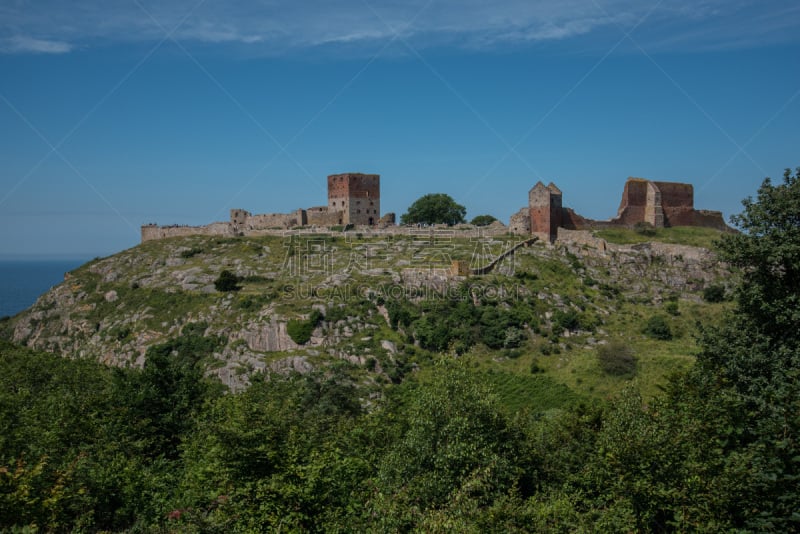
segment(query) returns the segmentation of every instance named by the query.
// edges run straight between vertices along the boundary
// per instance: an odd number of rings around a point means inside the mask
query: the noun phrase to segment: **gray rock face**
[[[238,339],[243,339],[251,350],[262,352],[279,352],[297,349],[299,346],[290,337],[287,332],[286,326],[286,322],[281,322],[273,318],[263,322],[251,322],[243,329],[231,335],[231,341]]]

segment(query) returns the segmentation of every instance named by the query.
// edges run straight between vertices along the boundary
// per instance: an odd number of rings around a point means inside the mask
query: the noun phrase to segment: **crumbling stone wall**
[[[530,207],[523,207],[516,213],[511,216],[509,223],[509,231],[514,234],[519,235],[531,235],[531,228]]]
[[[727,225],[721,212],[708,210],[693,210],[692,226],[696,226],[700,227],[713,228],[722,231],[734,231]]]
[[[693,186],[690,184],[671,182],[652,182],[659,190],[661,194],[661,203],[664,216],[664,226],[689,226],[694,225],[694,213]]]
[[[393,212],[388,212],[381,217],[378,222],[380,227],[384,228],[390,226],[396,225],[396,214]]]
[[[281,228],[286,229],[303,225],[304,216],[305,210],[298,210],[294,212],[286,214],[275,213],[252,215],[247,218],[244,224],[238,226],[240,231],[255,230],[261,230],[275,228]]]
[[[673,226],[690,226],[695,225],[695,213],[693,199],[693,185],[675,182],[654,182],[639,178],[629,178],[626,183],[617,216],[613,221],[617,224],[630,227],[641,222],[646,222],[657,228]]]
[[[561,216],[562,218],[562,227],[571,230],[586,230],[592,227],[591,221],[590,221],[578,214],[572,208],[563,208]]]
[[[324,205],[320,207],[313,207],[306,210],[307,218],[306,224],[320,226],[331,226],[344,224],[344,211],[333,211]]]
[[[161,226],[150,224],[141,226],[141,242],[163,239],[174,237],[182,237],[196,235],[234,236],[232,224],[225,222],[220,222],[202,226],[177,225],[165,226]]]
[[[614,220],[618,225],[627,226],[632,226],[638,222],[646,221],[645,208],[647,204],[648,190],[648,181],[640,178],[629,178],[624,186],[623,193],[617,216]]]

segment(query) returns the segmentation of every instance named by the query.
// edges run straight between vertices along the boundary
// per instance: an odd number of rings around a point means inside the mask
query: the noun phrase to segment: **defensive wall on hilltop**
[[[564,206],[562,191],[552,182],[546,186],[540,181],[528,192],[528,204],[510,217],[509,227],[498,222],[481,229],[459,225],[455,227],[461,236],[473,231],[485,236],[498,235],[508,232],[519,235],[535,237],[549,243],[555,242],[559,237],[576,236],[567,231],[582,231],[613,227],[632,227],[645,222],[656,228],[679,226],[697,226],[729,231],[720,212],[694,209],[693,186],[687,183],[654,181],[638,178],[627,178],[617,214],[614,218],[602,221],[589,219]],[[195,235],[228,236],[283,234],[288,230],[302,231],[312,226],[317,233],[320,228],[354,225],[363,233],[379,235],[409,233],[395,226],[395,213],[380,214],[380,176],[376,174],[344,173],[327,176],[328,202],[326,206],[316,206],[285,213],[254,214],[242,209],[231,209],[229,221],[199,226],[174,225],[164,226],[149,224],[141,227],[141,242],[168,238]]]

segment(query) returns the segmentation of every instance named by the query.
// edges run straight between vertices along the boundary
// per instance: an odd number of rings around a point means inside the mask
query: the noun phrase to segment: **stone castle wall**
[[[195,235],[224,236],[231,236],[235,235],[232,224],[226,222],[216,222],[208,225],[200,226],[176,225],[169,226],[145,225],[141,227],[141,242],[144,242],[175,237],[182,237]]]
[[[383,226],[394,224],[394,213],[389,217],[381,218],[380,205],[380,176],[376,174],[346,173],[328,176],[328,205],[295,210],[289,213],[252,214],[245,209],[231,209],[229,222],[220,222],[202,226],[191,226],[175,225],[169,226],[145,225],[141,227],[141,242],[172,237],[195,235],[251,235],[255,232],[261,233],[277,230],[285,230],[309,225],[316,226],[358,225]]]
[[[623,193],[617,216],[614,220],[618,222],[618,224],[626,226],[633,226],[636,222],[645,221],[645,207],[647,203],[647,199],[648,181],[641,179],[629,179],[624,186]]]
[[[585,230],[591,228],[591,221],[590,221],[578,214],[572,208],[562,208],[561,218],[562,222],[561,228],[564,228],[570,230]]]
[[[239,224],[237,229],[241,231],[250,230],[260,230],[280,228],[286,229],[304,225],[305,210],[297,210],[287,214],[261,214],[248,216],[243,224]]]
[[[531,235],[531,226],[530,207],[524,207],[511,216],[508,229],[512,233],[518,235]]]
[[[332,211],[327,207],[324,206],[320,207],[313,207],[306,210],[307,217],[306,222],[307,225],[327,226],[342,225],[344,219],[342,211]]]
[[[646,222],[658,228],[673,226],[691,226],[695,224],[693,193],[693,185],[675,182],[653,182],[639,178],[630,178],[626,182],[617,217],[613,220],[621,225],[631,227],[640,222]]]

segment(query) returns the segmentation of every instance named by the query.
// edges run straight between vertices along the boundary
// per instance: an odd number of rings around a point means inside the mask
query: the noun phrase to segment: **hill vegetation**
[[[315,249],[270,237],[233,239],[189,238],[150,243],[82,267],[27,312],[1,323],[6,336],[68,357],[50,354],[2,341],[0,351],[0,527],[52,531],[473,531],[797,531],[800,348],[797,331],[800,174],[787,173],[781,185],[765,182],[736,221],[744,233],[721,236],[720,257],[742,275],[738,282],[716,259],[686,248],[615,248],[604,254],[576,244],[557,249],[526,247],[490,275],[462,280],[413,263],[428,249],[408,236],[391,243],[353,237],[314,236]],[[502,250],[513,238],[478,241],[450,236],[447,252],[458,260],[486,247]],[[702,298],[707,287],[726,283],[736,302],[708,302]],[[213,283],[225,269],[236,278],[239,291],[218,291]],[[329,267],[291,259],[310,260],[307,250],[328,252]]]

